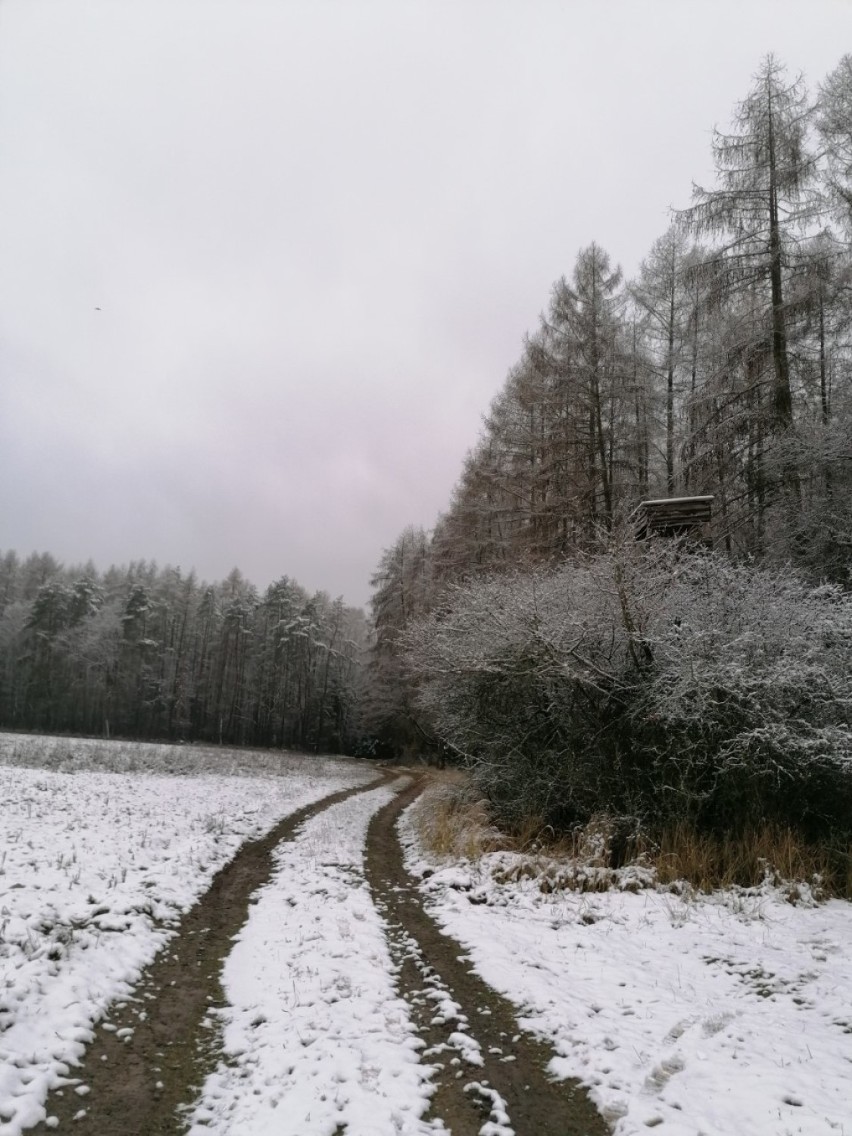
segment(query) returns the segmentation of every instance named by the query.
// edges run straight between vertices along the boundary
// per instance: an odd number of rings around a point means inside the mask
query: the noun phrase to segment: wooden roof
[[[708,496],[676,497],[642,501],[633,512],[632,517],[637,539],[643,539],[651,535],[686,535],[712,520],[713,495]]]

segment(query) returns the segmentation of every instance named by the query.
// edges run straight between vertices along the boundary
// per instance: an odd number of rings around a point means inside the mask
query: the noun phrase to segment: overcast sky
[[[623,0],[421,0],[0,0],[0,550],[49,551],[67,564],[93,559],[100,569],[144,557],[220,580],[235,566],[262,589],[281,574],[363,605],[379,555],[409,522],[430,527],[447,503],[463,458],[559,275],[570,273],[578,250],[595,239],[630,276],[668,223],[668,207],[688,205],[692,180],[711,181],[710,130],[726,124],[764,54],[772,50],[814,87],[852,45],[852,5],[846,0]]]

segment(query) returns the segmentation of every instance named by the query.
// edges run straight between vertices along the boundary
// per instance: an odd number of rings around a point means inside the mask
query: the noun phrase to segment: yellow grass
[[[418,802],[414,817],[418,835],[424,847],[437,854],[475,860],[485,853],[507,847],[507,839],[491,823],[486,802],[473,789],[467,776],[460,771],[449,770],[427,774],[429,784]]]
[[[787,889],[792,900],[798,898],[798,884],[807,883],[817,896],[852,898],[852,848],[848,845],[810,844],[792,830],[768,825],[736,836],[718,836],[697,833],[685,824],[666,829],[648,859],[655,867],[658,881],[664,884],[685,880],[698,890],[705,891],[737,885],[745,887],[757,886],[766,879]]]
[[[756,887],[768,880],[784,889],[793,903],[807,890],[816,898],[840,897],[852,900],[852,845],[809,844],[792,830],[768,826],[735,836],[700,834],[686,824],[668,826],[654,840],[644,833],[625,842],[618,836],[618,826],[605,816],[593,818],[588,824],[568,834],[557,835],[534,818],[510,835],[499,831],[491,820],[487,804],[476,792],[465,773],[458,771],[433,772],[415,813],[418,834],[424,847],[438,854],[475,860],[490,851],[505,850],[525,853],[530,859],[511,868],[513,879],[541,877],[542,890],[602,890],[625,882],[614,869],[633,865],[646,869],[657,883],[666,887],[685,884],[702,893],[733,886]]]

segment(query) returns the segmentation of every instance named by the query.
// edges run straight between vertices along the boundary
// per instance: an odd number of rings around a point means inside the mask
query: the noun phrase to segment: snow
[[[671,1136],[848,1136],[852,1131],[852,904],[837,900],[818,906],[792,906],[778,891],[727,892],[708,897],[654,890],[542,894],[537,878],[504,881],[520,858],[506,853],[490,853],[474,866],[427,856],[417,842],[411,809],[400,822],[409,869],[419,876],[426,906],[442,927],[468,950],[478,974],[519,1007],[521,1024],[551,1042],[556,1052],[550,1071],[584,1082],[617,1136],[635,1136],[653,1127]]]
[[[14,1136],[45,1117],[46,1092],[62,1084],[112,1002],[127,995],[143,968],[172,933],[176,919],[205,891],[213,876],[247,839],[261,835],[283,817],[340,788],[366,782],[373,772],[350,763],[277,756],[218,754],[220,768],[242,762],[265,772],[265,776],[226,776],[211,772],[168,776],[137,771],[145,766],[213,769],[217,763],[216,752],[116,743],[90,743],[0,735],[0,756],[11,764],[0,764],[0,1136]],[[103,771],[103,765],[138,770],[131,774]],[[62,773],[33,763],[73,769]],[[102,769],[84,768],[96,761]]]
[[[394,992],[392,966],[381,920],[374,907],[364,878],[363,857],[367,826],[373,813],[393,797],[394,787],[384,787],[335,805],[304,825],[295,841],[279,847],[276,853],[277,869],[272,881],[257,892],[247,921],[224,967],[223,985],[229,1005],[219,1012],[225,1058],[207,1080],[193,1112],[190,1135],[243,1133],[258,1136],[330,1136],[345,1129],[347,1136],[415,1136],[437,1130],[420,1119],[428,1106],[430,1067],[418,1062],[419,1047],[405,1002]]]
[[[521,1024],[552,1043],[554,1076],[580,1078],[618,1136],[637,1136],[652,1127],[673,1136],[852,1136],[852,903],[792,904],[770,887],[705,896],[655,889],[640,871],[609,892],[542,891],[539,862],[508,853],[491,853],[475,863],[428,856],[418,844],[411,809],[400,824],[408,860],[432,916],[468,951],[478,974],[517,1005]],[[353,763],[201,749],[0,737],[0,1136],[15,1136],[44,1117],[47,1092],[64,1083],[83,1091],[72,1069],[111,1003],[126,997],[142,969],[174,932],[175,923],[244,840],[267,831],[279,818],[342,787],[367,784],[374,771]],[[258,891],[223,971],[228,1005],[211,1012],[210,1024],[221,1032],[222,1058],[186,1117],[192,1136],[336,1136],[424,1136],[442,1128],[425,1120],[434,1072],[396,988],[385,928],[364,880],[364,848],[369,818],[391,797],[399,782],[357,795],[320,813],[276,850],[274,877]],[[479,1041],[439,975],[424,975],[424,988],[437,1016],[453,1024],[452,1044],[467,1067],[465,1090],[489,1098],[483,1136],[509,1136],[512,1118],[497,1090],[478,1081]]]

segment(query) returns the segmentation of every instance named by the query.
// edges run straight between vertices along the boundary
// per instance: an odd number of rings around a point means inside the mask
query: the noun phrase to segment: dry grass
[[[800,885],[806,884],[816,897],[838,897],[852,899],[852,846],[840,844],[836,845],[808,844],[793,830],[767,826],[735,837],[699,834],[684,824],[663,831],[658,842],[645,853],[662,885],[685,880],[698,890],[705,891],[734,886],[755,887],[767,881],[787,889],[792,900],[799,898],[803,890]]]
[[[414,818],[419,839],[425,848],[437,854],[475,860],[485,853],[508,847],[509,839],[497,830],[490,820],[487,803],[473,789],[467,776],[461,771],[447,770],[428,774],[429,783],[418,803]]]
[[[438,854],[474,860],[491,851],[511,851],[525,854],[525,859],[501,870],[505,883],[512,879],[539,878],[543,891],[595,891],[648,885],[645,881],[673,887],[683,884],[703,893],[733,887],[758,887],[767,882],[784,889],[793,903],[805,897],[852,899],[852,845],[810,845],[792,830],[769,826],[734,837],[702,834],[684,824],[665,828],[655,840],[619,821],[601,815],[568,834],[557,835],[532,817],[511,835],[499,831],[490,819],[488,807],[462,771],[447,771],[430,775],[430,786],[419,802],[415,822],[424,847]]]

